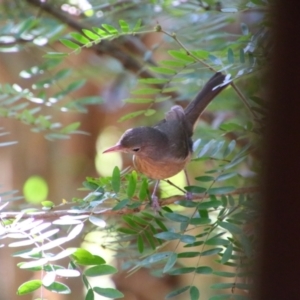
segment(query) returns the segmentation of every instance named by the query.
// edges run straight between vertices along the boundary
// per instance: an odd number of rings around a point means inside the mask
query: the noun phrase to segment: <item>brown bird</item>
[[[206,107],[229,83],[224,74],[218,72],[208,81],[193,101],[191,101],[185,109],[177,105],[173,106],[165,115],[165,118],[153,127],[147,127],[145,126],[133,128],[126,130],[116,145],[109,148],[102,153],[119,151],[133,154],[133,164],[136,170],[150,178],[157,180],[152,195],[152,205],[155,209],[159,209],[159,203],[155,194],[160,180],[168,178],[180,172],[190,160],[193,152],[192,146],[193,146],[192,138],[194,126],[197,120]]]

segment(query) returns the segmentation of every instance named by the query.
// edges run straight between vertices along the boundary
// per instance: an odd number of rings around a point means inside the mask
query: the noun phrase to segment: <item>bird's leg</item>
[[[185,193],[187,192],[176,185],[168,179],[164,181],[168,182],[167,183],[176,188],[180,191],[184,193]]]
[[[152,208],[156,211],[158,211],[160,209],[160,205],[158,201],[158,197],[156,195],[156,191],[159,184],[160,180],[157,180],[155,184],[151,198],[152,202]]]
[[[187,192],[185,193],[186,195],[187,200],[191,200],[193,199],[193,195],[192,192],[185,191]],[[187,185],[190,186],[190,183],[186,168],[184,168],[184,172],[186,177]]]

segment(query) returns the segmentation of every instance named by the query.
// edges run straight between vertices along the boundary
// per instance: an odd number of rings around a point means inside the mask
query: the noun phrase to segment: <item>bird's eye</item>
[[[138,148],[133,148],[132,151],[137,152],[141,149],[137,147]]]

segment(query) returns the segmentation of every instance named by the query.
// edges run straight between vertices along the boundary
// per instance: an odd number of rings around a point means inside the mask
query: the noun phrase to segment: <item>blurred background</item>
[[[213,74],[212,70],[201,64],[194,66],[194,72],[183,72],[184,79],[170,90],[171,99],[155,103],[150,107],[156,112],[148,117],[143,115],[120,122],[120,118],[131,112],[149,108],[149,104],[127,103],[123,100],[129,98],[131,91],[139,87],[138,79],[150,77],[149,67],[155,66],[162,60],[170,59],[167,50],[180,49],[180,45],[170,36],[153,30],[158,23],[168,34],[175,32],[178,39],[189,49],[207,51],[228,59],[228,45],[238,48],[256,47],[257,35],[264,34],[261,24],[265,8],[261,1],[112,1],[63,1],[59,0],[47,1],[30,0],[14,1],[0,0],[0,79],[2,95],[7,83],[18,89],[29,90],[33,95],[7,102],[7,108],[12,104],[21,104],[6,115],[5,106],[0,113],[0,130],[9,134],[1,137],[0,142],[18,141],[8,147],[0,147],[0,191],[3,195],[3,200],[21,196],[25,197],[10,202],[8,209],[17,211],[36,205],[45,200],[50,200],[57,204],[86,196],[79,189],[86,177],[109,176],[116,164],[122,169],[131,164],[131,157],[118,155],[102,155],[102,151],[115,143],[126,129],[140,125],[151,125],[163,118],[165,112],[176,103],[184,106],[190,101]],[[80,54],[75,54],[58,41],[57,37],[69,37],[69,33],[85,28],[100,27],[102,23],[117,26],[119,19],[125,19],[132,27],[140,18],[145,33],[104,41],[90,48],[83,48]],[[209,106],[198,125],[196,135],[202,138],[213,138],[219,135],[218,127],[225,121],[234,120],[246,124],[250,114],[232,89],[228,89]],[[131,276],[121,273],[113,278],[113,283],[125,293],[126,299],[141,300],[162,299],[167,292],[179,286],[178,277],[153,278],[148,271],[142,269]],[[17,259],[12,259],[10,249],[5,247],[0,250],[1,267],[0,274],[0,299],[18,299],[15,293],[20,284],[31,278],[29,272],[20,271],[16,266]],[[67,138],[49,130],[34,132],[36,126],[29,123],[25,116],[16,116],[20,112],[37,106],[41,107],[38,114],[51,115],[51,124],[59,123],[63,126],[80,121],[80,130],[84,133],[74,134]],[[247,95],[261,90],[260,73],[250,74],[249,70],[261,63],[258,59],[255,64],[247,65],[244,77],[238,78],[237,84]],[[68,284],[72,290],[72,295],[45,294],[45,299],[84,299],[83,286],[76,281],[69,279]],[[49,52],[71,53],[59,66],[46,66],[44,55]],[[99,251],[109,261],[113,261],[113,254],[101,248],[99,244],[85,240],[85,247],[95,244],[91,251]],[[191,178],[206,166],[192,163],[187,167]],[[210,64],[214,69],[227,71],[223,62],[217,63],[218,57],[211,57]],[[229,72],[238,77],[241,69],[233,63]],[[83,79],[86,83],[79,89],[71,89],[70,84],[75,81],[79,88]],[[69,246],[78,246],[84,241],[79,237]],[[199,283],[205,286],[212,279],[208,276]],[[173,193],[167,185],[165,192],[168,197]],[[64,70],[59,78],[54,79],[59,70]],[[15,194],[4,195],[4,193],[17,190]],[[21,298],[32,299],[32,294]],[[62,95],[67,86],[70,91]],[[88,238],[95,239],[100,238],[96,235]],[[180,173],[179,182],[184,180]],[[253,40],[249,44],[250,34]],[[188,282],[185,276],[182,280]]]

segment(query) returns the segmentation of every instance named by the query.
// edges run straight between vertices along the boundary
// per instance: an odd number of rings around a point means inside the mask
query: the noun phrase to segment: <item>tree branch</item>
[[[138,213],[149,208],[149,202],[144,202],[140,207],[134,210],[126,208],[119,210],[114,211],[110,208],[101,209],[93,211],[91,210],[77,210],[73,209],[57,210],[44,211],[30,212],[24,215],[19,219],[26,219],[30,218],[47,220],[52,219],[57,219],[63,216],[72,215],[77,215],[111,216],[115,216]],[[252,194],[260,192],[259,188],[254,186],[255,187],[250,187],[240,188],[226,194],[227,195],[235,196],[242,194]],[[160,200],[160,205],[163,206],[174,204],[181,200],[186,200],[185,195],[178,195]],[[2,212],[0,215],[0,219],[7,219],[14,218],[20,215],[20,212]],[[202,195],[193,195],[193,200],[200,202],[210,197],[207,193]],[[70,206],[70,203],[65,204]]]
[[[138,62],[139,61],[128,54],[124,52],[124,49],[120,49],[114,45],[113,41],[101,41],[101,43],[93,46],[96,52],[100,54],[105,54],[115,58],[123,64],[124,68],[133,72],[134,73],[138,73],[140,77],[144,78],[153,77],[153,75],[145,69],[142,64]],[[75,19],[58,8],[48,2],[42,2],[39,0],[26,0],[29,4],[38,8],[42,11],[46,12],[63,23],[82,34],[82,30],[91,27],[88,25],[84,25],[79,22]],[[135,50],[141,51],[142,50],[137,48],[139,47],[133,46]],[[132,46],[130,51],[132,52]],[[142,49],[145,51],[147,49]],[[138,46],[141,47],[141,45]]]

